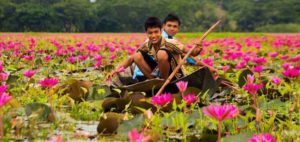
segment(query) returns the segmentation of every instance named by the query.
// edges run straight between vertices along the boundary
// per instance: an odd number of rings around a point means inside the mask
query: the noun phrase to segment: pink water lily
[[[282,56],[281,57],[282,60],[286,60],[290,57],[288,55],[284,55]]]
[[[36,70],[27,70],[23,72],[23,75],[29,78],[31,78],[36,72]]]
[[[63,137],[59,135],[59,136],[54,137],[49,141],[45,141],[48,142],[64,142]]]
[[[94,61],[102,61],[103,57],[100,55],[98,55],[94,57]]]
[[[3,72],[4,70],[4,68],[2,64],[0,64],[0,72]]]
[[[286,77],[291,78],[298,76],[300,74],[300,70],[297,69],[293,67],[291,67],[287,68],[285,71],[284,70],[282,74]]]
[[[172,94],[170,93],[165,93],[160,95],[154,96],[152,98],[152,103],[159,106],[163,106],[169,103],[173,100]]]
[[[289,59],[288,61],[291,62],[299,62],[300,60],[300,54],[296,56]]]
[[[247,62],[251,60],[251,57],[247,55],[245,55],[244,57],[243,55],[243,60]]]
[[[66,61],[70,63],[73,63],[77,61],[77,58],[75,57],[70,57],[66,58]]]
[[[290,66],[290,63],[285,63],[281,65],[282,67],[282,68],[286,69],[290,68],[291,64]]]
[[[249,92],[250,94],[255,95],[257,91],[261,89],[262,87],[263,89],[263,85],[262,83],[260,84],[255,84],[254,81],[254,76],[252,75],[247,75],[247,81],[245,85],[244,84],[243,89]]]
[[[249,92],[249,93],[253,95],[253,94],[257,94],[255,93],[262,88],[263,88],[263,84],[247,84],[243,86],[243,90],[244,89]]]
[[[67,49],[69,53],[70,52],[71,53],[76,51],[77,50],[73,47],[69,45],[68,45]]]
[[[82,45],[82,43],[78,42],[76,44],[77,47],[81,47]]]
[[[235,67],[237,69],[241,69],[245,67],[246,67],[247,63],[247,62],[243,60],[244,61],[239,62]]]
[[[222,121],[227,120],[225,119],[230,119],[235,118],[238,114],[239,116],[240,110],[233,105],[227,104],[222,105],[218,104],[212,104],[208,106],[203,108],[203,113],[209,117],[210,117],[219,121],[218,126],[218,142],[221,142],[221,135]]]
[[[278,52],[271,52],[267,55],[273,58],[277,57],[278,56]]]
[[[42,59],[45,61],[50,61],[52,58],[52,56],[50,55],[48,55]]]
[[[222,70],[225,72],[229,70],[230,68],[230,66],[222,66]]]
[[[58,79],[54,78],[46,78],[42,80],[38,83],[43,87],[45,87],[50,88],[54,86],[58,83]]]
[[[153,115],[152,111],[150,110],[152,109],[149,109],[145,111],[144,114],[145,115],[147,119],[151,119]]]
[[[267,60],[263,57],[254,57],[252,60],[252,62],[254,62],[258,64],[263,64],[267,62]]]
[[[78,55],[78,60],[81,61],[87,60],[86,59],[90,56],[84,55],[80,55],[79,57]]]
[[[190,94],[183,96],[183,98],[184,102],[185,101],[188,106],[197,101],[197,96],[194,94]]]
[[[27,61],[30,61],[34,59],[34,56],[25,55],[23,58]]]
[[[240,113],[239,109],[234,106],[235,105],[226,104],[222,105],[218,104],[212,104],[208,106],[203,108],[203,110],[204,114],[219,121],[222,121],[227,119],[231,119],[235,117]]]
[[[255,75],[252,75],[248,74],[246,80],[246,84],[253,84],[255,79],[254,76]]]
[[[188,82],[186,81],[180,81],[176,83],[176,85],[181,93],[183,93],[187,88]]]
[[[263,66],[259,65],[255,66],[251,69],[255,72],[260,73],[263,71],[263,68],[264,70]]]
[[[130,142],[142,142],[143,136],[143,132],[140,133],[136,130],[138,129],[135,129],[131,130],[129,133],[128,131],[128,136],[130,140]]]
[[[209,66],[213,66],[214,62],[213,59],[209,58],[204,58],[206,59],[202,59],[201,61]]]
[[[94,65],[94,68],[97,69],[101,67],[102,66],[102,62],[101,61],[97,61]]]
[[[0,85],[0,94],[1,94],[7,91],[8,89],[8,85],[4,84]]]
[[[6,93],[1,93],[0,96],[0,107],[4,106],[5,104],[9,102],[12,98],[11,96],[10,96]]]
[[[281,83],[281,79],[275,76],[271,76],[273,77],[271,79],[274,84],[279,85]]]
[[[6,81],[7,80],[9,75],[3,72],[1,73],[0,74],[0,81]]]
[[[113,61],[113,59],[114,61],[117,56],[115,55],[110,55],[112,56],[109,56],[109,59]]]
[[[145,136],[143,130],[140,134],[136,128],[132,129],[132,130],[128,132],[128,135],[130,142],[150,142],[151,140],[151,136]]]
[[[249,138],[248,142],[277,142],[275,138],[271,137],[273,136],[268,133],[261,133],[263,134],[255,135],[250,139]]]

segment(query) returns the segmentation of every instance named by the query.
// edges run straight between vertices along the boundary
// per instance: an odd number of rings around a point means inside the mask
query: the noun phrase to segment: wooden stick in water
[[[173,78],[180,68],[184,63],[189,56],[196,47],[196,46],[197,45],[193,46],[194,47],[189,50],[189,51],[179,63],[177,66],[167,79],[163,85],[157,93],[156,95],[160,95],[164,89],[170,82],[172,78]],[[215,24],[208,29],[202,36],[199,41],[199,43],[202,43],[206,36],[222,21],[220,20],[218,20]]]

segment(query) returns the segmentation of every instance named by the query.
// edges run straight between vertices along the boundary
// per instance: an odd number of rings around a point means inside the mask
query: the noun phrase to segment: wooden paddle
[[[197,46],[196,44],[194,47],[193,45],[193,49],[192,47],[189,51],[179,63],[177,66],[167,79],[163,85],[157,93],[156,95],[160,95],[164,89],[170,82],[171,80],[178,71],[180,68],[184,63],[189,56],[192,52]],[[222,21],[220,20],[218,20],[215,24],[210,27],[202,36],[197,44],[201,44],[207,35]]]

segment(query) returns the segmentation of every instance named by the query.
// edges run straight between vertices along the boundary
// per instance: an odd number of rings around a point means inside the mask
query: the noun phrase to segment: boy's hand
[[[113,77],[116,73],[124,72],[125,70],[124,66],[120,66],[116,69],[114,69],[107,74],[105,78],[105,80],[111,82]]]
[[[199,55],[203,49],[202,44],[203,43],[194,43],[196,47],[195,46],[194,52],[198,54],[196,55]]]
[[[215,79],[216,78],[219,76],[218,71],[217,69],[213,68],[209,68],[209,69]]]
[[[105,80],[111,80],[112,78],[117,72],[116,70],[113,70],[111,71],[106,75]]]

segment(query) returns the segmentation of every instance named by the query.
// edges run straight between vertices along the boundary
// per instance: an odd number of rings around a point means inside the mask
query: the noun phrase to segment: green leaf
[[[109,86],[103,85],[94,84],[89,90],[88,100],[98,100],[103,99],[111,94],[111,92]]]
[[[235,135],[233,135],[223,138],[223,142],[247,142],[253,135],[253,133],[249,132],[245,132],[247,133],[242,133]]]
[[[19,76],[10,74],[7,80],[7,84],[11,85],[17,82],[17,81],[20,77]]]
[[[70,80],[59,89],[62,90],[63,90],[63,94],[69,94],[69,96],[73,99],[78,102],[82,102],[83,100],[87,99],[89,92],[88,92],[90,87],[92,86],[92,83],[88,81],[84,81],[74,80],[72,79]]]
[[[238,84],[240,88],[241,87],[245,85],[247,76],[248,74],[252,75],[253,74],[251,70],[247,69],[246,69],[242,70],[242,71],[239,76],[238,80]]]
[[[242,128],[246,127],[248,123],[247,122],[247,117],[243,118],[239,118],[238,116],[237,121],[237,126],[238,128]]]
[[[107,112],[109,113],[105,113],[100,119],[99,123],[97,127],[97,131],[98,133],[107,134],[114,134],[117,130],[120,125],[121,121],[122,122],[124,115],[117,113],[111,112]]]
[[[126,121],[123,122],[119,127],[117,131],[118,133],[118,135],[125,136],[127,136],[128,132],[132,130],[133,128],[137,128],[137,129],[141,128],[143,124],[144,118],[142,114],[135,116],[133,119]]]
[[[259,103],[259,106],[261,110],[280,110],[280,109],[285,107],[286,105],[286,103],[281,101],[279,100],[281,99],[274,99],[276,100],[272,100],[268,102],[264,101],[264,102]]]
[[[52,118],[51,118],[53,114],[52,110],[48,105],[40,103],[30,103],[32,104],[27,104],[25,107],[25,111],[27,116],[36,115],[37,115],[38,119],[42,121],[52,121]]]
[[[42,64],[43,62],[41,58],[36,58],[35,61],[35,65],[37,65],[37,66]]]
[[[217,135],[209,134],[202,134],[199,142],[216,142],[217,140]]]
[[[18,68],[16,64],[10,64],[6,67],[7,71],[12,72],[14,72],[18,70]]]
[[[201,113],[198,111],[194,111],[193,113],[188,116],[188,122],[189,126],[194,125],[195,125],[197,119],[199,119],[202,114],[203,113]]]

